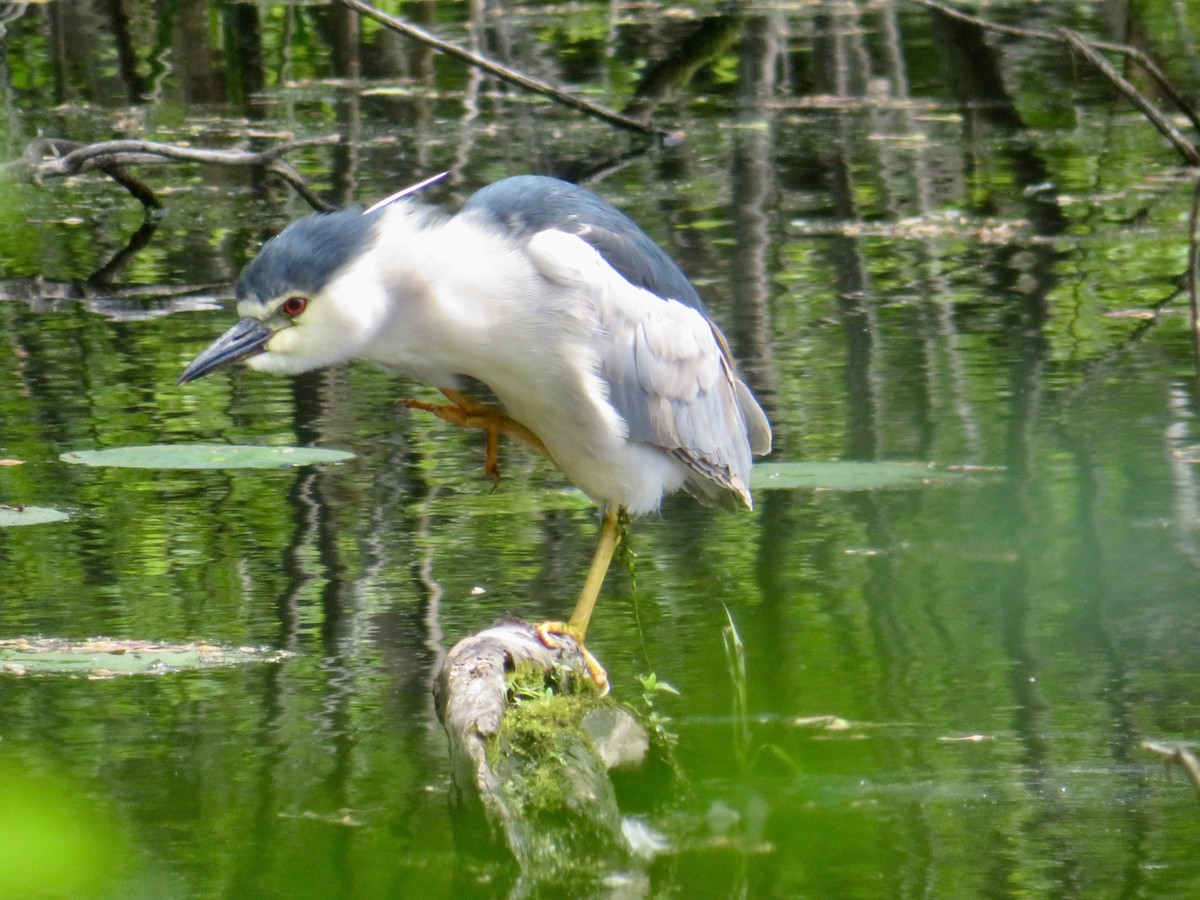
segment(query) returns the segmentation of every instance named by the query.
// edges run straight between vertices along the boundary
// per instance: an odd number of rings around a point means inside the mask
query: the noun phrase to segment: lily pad
[[[41,524],[65,521],[70,518],[66,513],[53,508],[17,505],[13,506],[5,505],[0,505],[0,528]]]
[[[0,673],[17,676],[63,674],[86,677],[95,680],[127,675],[153,674],[254,663],[273,663],[292,656],[286,651],[254,647],[227,648],[200,642],[172,644],[138,640],[118,640],[99,637],[83,641],[72,641],[50,638],[23,638],[0,640]]]
[[[752,470],[752,487],[757,490],[806,488],[811,489],[847,491],[902,487],[916,487],[926,483],[961,476],[957,473],[927,463],[892,461],[809,461],[756,464]]]
[[[166,444],[120,447],[101,450],[70,451],[59,456],[65,462],[92,466],[157,469],[287,468],[320,463],[334,463],[353,458],[354,454],[347,451],[319,448],[289,447],[197,443],[193,444]]]

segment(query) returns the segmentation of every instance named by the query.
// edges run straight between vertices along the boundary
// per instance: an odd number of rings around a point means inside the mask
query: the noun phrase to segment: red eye
[[[293,317],[298,316],[305,311],[308,303],[308,298],[301,296],[293,296],[286,299],[281,306],[282,311],[287,315]]]

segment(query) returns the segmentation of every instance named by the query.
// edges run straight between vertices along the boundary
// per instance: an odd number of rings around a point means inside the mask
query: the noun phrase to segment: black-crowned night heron
[[[772,434],[765,414],[737,372],[726,341],[707,314],[694,288],[672,259],[624,214],[584,188],[547,177],[518,175],[474,193],[457,215],[448,216],[401,194],[364,212],[357,208],[300,219],[269,241],[244,271],[235,288],[241,320],[202,352],[179,377],[180,385],[240,359],[255,370],[288,375],[361,358],[440,388],[448,404],[408,403],[456,424],[483,429],[487,435],[487,473],[497,478],[497,435],[510,434],[547,457],[604,511],[601,539],[571,620],[543,627],[543,638],[560,631],[582,640],[615,547],[622,510],[633,516],[657,510],[664,494],[683,489],[706,502],[730,500],[750,506],[751,454],[769,452]],[[504,408],[498,410],[459,393],[464,377],[486,384]]]

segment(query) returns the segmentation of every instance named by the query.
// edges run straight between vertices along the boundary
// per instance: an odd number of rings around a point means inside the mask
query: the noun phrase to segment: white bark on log
[[[438,676],[435,694],[437,712],[449,738],[455,801],[461,816],[482,813],[492,835],[508,848],[524,876],[540,882],[563,881],[628,869],[635,864],[635,853],[627,837],[608,770],[635,768],[648,760],[649,737],[633,715],[616,703],[590,694],[586,686],[591,684],[576,643],[561,637],[559,649],[546,648],[529,624],[507,621],[465,638],[450,651]],[[561,689],[563,681],[585,685],[579,692],[514,702],[509,675],[520,666],[524,673],[542,671],[545,685]],[[533,724],[527,733],[512,723],[545,710],[550,724]],[[550,708],[552,703],[567,704],[568,713]]]

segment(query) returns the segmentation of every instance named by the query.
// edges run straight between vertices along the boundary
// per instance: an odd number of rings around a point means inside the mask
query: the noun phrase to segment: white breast
[[[542,232],[523,247],[467,219],[457,218],[406,230],[392,223],[384,230],[389,242],[377,256],[394,311],[379,336],[363,355],[438,387],[454,387],[454,375],[467,375],[489,385],[509,414],[539,436],[556,464],[570,480],[601,505],[617,503],[637,515],[658,508],[663,494],[680,489],[686,477],[686,469],[660,448],[628,440],[628,426],[608,402],[607,385],[600,373],[606,336],[602,308],[612,290],[638,291],[618,276],[587,243],[561,232]]]

